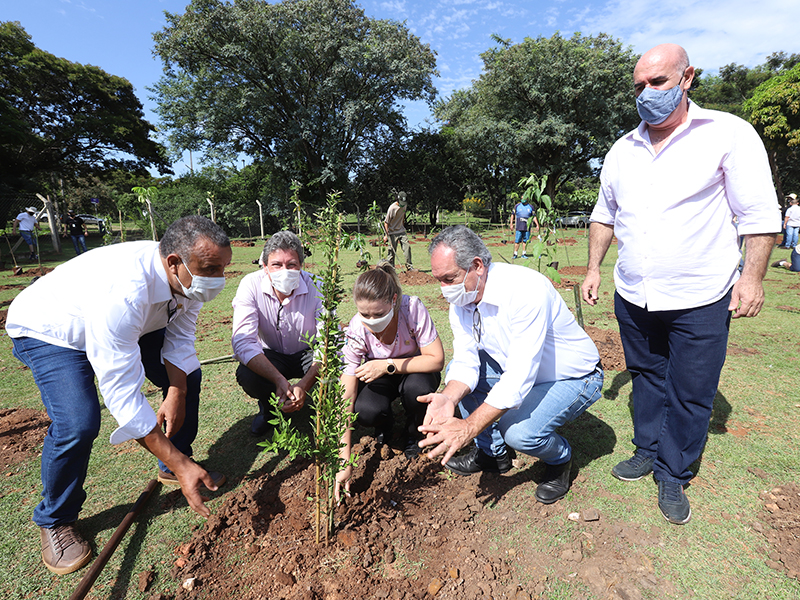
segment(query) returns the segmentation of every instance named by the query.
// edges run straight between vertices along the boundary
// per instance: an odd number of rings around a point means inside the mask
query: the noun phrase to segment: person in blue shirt
[[[510,229],[515,230],[515,235],[513,259],[517,259],[520,242],[522,245],[522,258],[527,258],[526,249],[526,245],[530,238],[530,229],[532,224],[536,226],[537,233],[540,226],[536,218],[534,208],[524,198],[521,202],[517,203],[511,215],[510,222]]]

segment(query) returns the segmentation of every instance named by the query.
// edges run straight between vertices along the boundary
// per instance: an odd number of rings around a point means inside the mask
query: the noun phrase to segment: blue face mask
[[[683,91],[680,86],[683,76],[677,85],[667,90],[659,90],[648,87],[645,88],[636,99],[637,110],[641,118],[650,125],[657,125],[666,120],[669,116],[680,104],[683,95]]]

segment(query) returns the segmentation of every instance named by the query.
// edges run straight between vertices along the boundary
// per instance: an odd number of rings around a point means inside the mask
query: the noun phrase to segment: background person
[[[20,212],[14,220],[12,227],[13,235],[16,235],[18,227],[20,235],[28,246],[30,251],[29,260],[37,260],[37,251],[34,240],[34,229],[41,229],[35,217],[37,210],[35,207],[27,207],[24,211]]]
[[[413,266],[410,246],[404,224],[407,207],[406,193],[401,191],[397,195],[397,200],[391,204],[388,210],[383,224],[385,232],[384,238],[384,242],[389,242],[388,260],[394,267],[396,262],[397,248],[398,244],[405,255],[405,265],[407,270],[413,270]]]
[[[764,301],[762,281],[781,221],[765,148],[752,126],[732,114],[702,109],[687,99],[695,72],[683,47],[666,43],[649,50],[638,60],[632,77],[641,125],[616,142],[604,160],[598,201],[590,218],[588,274],[582,286],[584,300],[595,305],[601,280],[599,267],[615,235],[618,240],[619,256],[614,270],[616,315],[633,390],[634,457],[616,464],[611,473],[622,481],[637,481],[652,471],[658,486],[658,506],[665,519],[674,524],[688,523],[692,512],[683,487],[693,476],[689,468],[703,450],[726,350],[730,318],[757,316]],[[735,216],[746,247],[744,268],[739,274],[740,254]]]
[[[68,234],[71,238],[77,256],[87,251],[85,240],[87,230],[85,222],[79,217],[75,215],[75,210],[69,209],[64,224],[64,236]]]
[[[507,446],[541,460],[546,465],[545,474],[534,495],[540,503],[550,504],[564,497],[569,490],[572,459],[571,445],[556,429],[579,416],[600,397],[603,379],[597,348],[580,326],[548,279],[536,271],[520,266],[492,263],[491,254],[479,237],[464,225],[445,228],[430,244],[432,275],[440,282],[442,294],[451,303],[449,316],[454,338],[454,355],[447,369],[445,389],[421,399],[429,404],[421,431],[429,436],[419,444],[423,447],[437,445],[428,456],[443,456],[441,463],[456,474],[467,475],[483,471],[504,473],[512,467]],[[475,443],[470,453],[456,457],[455,453],[474,439]],[[463,419],[454,418],[455,407],[459,406]]]
[[[514,250],[512,259],[518,258],[518,250],[521,243],[522,247],[522,259],[528,258],[526,252],[526,245],[530,238],[530,229],[534,224],[538,233],[540,226],[536,217],[534,208],[530,204],[528,200],[523,198],[520,202],[516,204],[510,218],[510,229],[515,231]]]
[[[232,304],[234,308],[232,342],[233,351],[240,364],[236,373],[237,382],[249,396],[258,399],[259,411],[251,424],[251,434],[262,437],[272,429],[268,422],[270,409],[269,400],[273,392],[281,400],[283,412],[294,412],[303,407],[307,393],[315,383],[320,365],[314,361],[309,342],[315,338],[322,306],[321,294],[312,275],[302,270],[304,252],[299,238],[289,230],[274,233],[267,241],[261,255],[262,268],[242,279]],[[290,384],[288,379],[301,379],[297,384]]]
[[[167,229],[160,243],[145,241],[105,246],[68,261],[21,292],[12,303],[7,314],[6,329],[13,343],[13,355],[30,368],[51,421],[42,450],[42,500],[34,511],[34,521],[40,526],[43,562],[53,573],[64,574],[78,570],[91,559],[91,548],[74,527],[87,493],[83,489],[94,439],[99,433],[101,412],[96,389],[119,426],[109,437],[112,445],[134,439],[159,458],[159,481],[179,485],[191,508],[205,517],[210,514],[199,491],[201,483],[214,490],[226,480],[220,473],[209,473],[189,458],[197,431],[201,372],[194,345],[197,314],[204,303],[213,299],[225,285],[224,268],[231,262],[230,242],[221,228],[202,216],[180,218]],[[141,390],[145,376],[162,389],[165,398],[156,414]]]
[[[374,269],[360,274],[354,284],[353,295],[358,312],[351,320],[345,332],[346,342],[344,347],[345,369],[341,379],[345,389],[345,398],[349,399],[360,425],[378,428],[378,443],[389,442],[394,422],[391,405],[395,398],[400,397],[406,413],[404,446],[409,459],[421,453],[418,443],[422,438],[419,428],[423,423],[428,404],[418,402],[418,397],[434,392],[439,386],[444,359],[443,345],[429,313],[419,298],[403,294],[395,269],[386,262]],[[337,482],[349,489],[350,469],[337,476]],[[350,458],[351,431],[345,434],[344,459]]]
[[[786,231],[785,243],[785,247],[794,249],[798,244],[798,233],[800,230],[800,206],[798,206],[798,200],[795,194],[789,194],[790,205],[785,214],[783,225]]]

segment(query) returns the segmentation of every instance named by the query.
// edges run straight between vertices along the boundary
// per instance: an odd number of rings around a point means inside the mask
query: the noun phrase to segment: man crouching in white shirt
[[[555,430],[580,415],[600,397],[603,381],[597,348],[575,320],[561,297],[546,277],[526,267],[492,263],[491,254],[479,237],[465,226],[448,227],[435,237],[429,248],[433,276],[440,282],[443,296],[451,303],[449,317],[454,336],[454,356],[447,370],[445,390],[418,398],[430,404],[421,431],[427,434],[420,447],[434,446],[428,456],[442,456],[441,463],[453,472],[464,475],[480,472],[507,472],[511,467],[511,458],[506,446],[539,459],[547,466],[543,480],[538,486],[534,497],[547,505],[564,497],[569,490],[572,453],[569,442]],[[456,452],[474,439],[476,444],[468,454],[455,457]],[[459,405],[463,419],[454,418],[455,407]]]
[[[191,508],[205,517],[210,514],[199,491],[201,484],[214,491],[226,481],[223,475],[207,471],[189,458],[197,431],[201,370],[194,346],[196,320],[203,303],[211,300],[225,287],[224,270],[233,257],[229,240],[220,227],[202,216],[180,218],[167,229],[160,243],[147,241],[118,244],[93,250],[66,262],[19,294],[8,310],[6,328],[14,346],[13,354],[30,368],[52,423],[45,439],[42,454],[42,500],[34,511],[34,521],[41,527],[42,557],[47,568],[58,575],[74,572],[89,562],[92,550],[74,527],[86,495],[83,489],[92,445],[100,430],[100,409],[94,377],[107,407],[119,426],[109,437],[112,445],[134,439],[159,459],[159,481],[179,484]],[[145,377],[162,389],[164,400],[156,414],[141,391]]]

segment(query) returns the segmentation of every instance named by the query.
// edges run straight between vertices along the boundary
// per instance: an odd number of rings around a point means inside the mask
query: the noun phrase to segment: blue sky
[[[731,61],[753,67],[774,51],[800,52],[800,2],[796,0],[668,0],[594,0],[590,2],[571,0],[364,0],[360,3],[368,16],[405,21],[409,29],[436,52],[440,76],[435,83],[441,96],[467,86],[481,74],[480,54],[493,45],[492,33],[519,43],[524,37],[550,36],[558,30],[566,37],[578,30],[585,35],[603,32],[613,36],[640,53],[661,42],[676,42],[687,48],[692,64],[710,73]],[[40,48],[71,61],[99,66],[109,73],[127,78],[133,85],[151,123],[158,123],[146,88],[156,82],[161,74],[161,64],[152,55],[152,33],[164,27],[163,11],[182,13],[187,0],[1,0],[0,21],[19,21]],[[406,113],[411,125],[423,124],[430,114],[424,104],[408,106]]]

